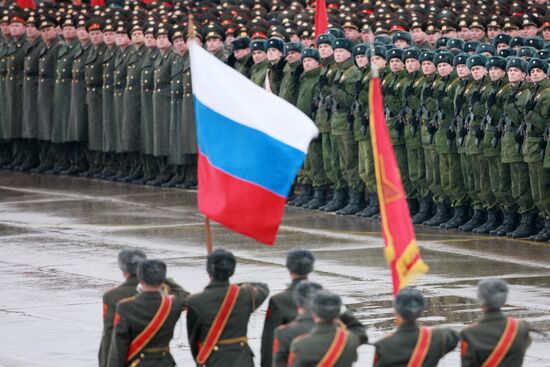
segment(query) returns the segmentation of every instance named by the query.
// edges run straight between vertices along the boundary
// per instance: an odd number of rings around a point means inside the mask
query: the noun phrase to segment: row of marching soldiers
[[[317,49],[303,49],[301,43],[285,43],[276,37],[265,41],[234,40],[235,67],[254,82],[294,104],[315,121],[321,136],[311,143],[308,157],[298,180],[297,196],[288,204],[339,214],[378,218],[379,211],[369,125],[368,93],[372,66],[379,70],[385,106],[385,115],[414,223],[481,234],[545,241],[550,240],[550,149],[545,149],[548,140],[550,95],[547,58],[550,54],[540,38],[518,39],[499,33],[491,43],[465,42],[460,39],[442,37],[436,41],[436,50],[413,48],[410,33],[398,31],[390,38],[376,39],[371,44],[354,44],[338,29],[329,29],[329,33],[320,35],[316,41]]]
[[[161,186],[189,188],[196,186],[196,137],[191,85],[190,66],[185,39],[186,33],[182,27],[174,28],[168,24],[154,25],[135,19],[131,21],[91,17],[77,13],[64,17],[60,21],[48,13],[34,16],[27,11],[14,9],[3,13],[0,23],[0,136],[0,168],[38,173],[75,175]]]
[[[104,326],[99,355],[99,367],[148,366],[174,366],[175,362],[170,352],[170,343],[176,325],[182,313],[186,311],[187,336],[192,356],[198,366],[254,367],[253,352],[248,344],[247,327],[251,315],[269,297],[269,287],[263,283],[246,282],[238,284],[229,283],[237,264],[235,256],[229,251],[218,249],[208,256],[206,268],[210,281],[202,292],[191,295],[172,279],[166,277],[167,267],[163,261],[147,259],[141,249],[123,249],[118,256],[119,266],[125,279],[124,283],[106,292],[103,297]],[[365,327],[342,302],[341,298],[308,278],[314,267],[314,255],[304,248],[288,252],[286,263],[292,281],[287,289],[270,297],[263,330],[261,350],[261,367],[351,366],[357,359],[357,348],[368,341]],[[499,279],[486,279],[479,282],[477,295],[483,314],[479,322],[465,328],[459,333],[449,328],[420,326],[417,321],[425,309],[425,301],[421,292],[411,287],[401,289],[394,301],[397,329],[373,344],[375,348],[374,366],[437,366],[440,359],[453,350],[461,339],[462,366],[521,366],[526,350],[530,344],[529,327],[524,321],[505,316],[501,310],[507,300],[508,288],[507,283]]]

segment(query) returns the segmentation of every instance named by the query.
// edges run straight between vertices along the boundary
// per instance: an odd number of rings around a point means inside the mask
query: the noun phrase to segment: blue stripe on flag
[[[219,114],[203,104],[195,97],[195,108],[197,128],[198,144],[200,152],[207,157],[211,165],[235,177],[258,185],[281,196],[287,197],[292,184],[305,158],[304,153],[277,140],[261,132],[238,123]]]

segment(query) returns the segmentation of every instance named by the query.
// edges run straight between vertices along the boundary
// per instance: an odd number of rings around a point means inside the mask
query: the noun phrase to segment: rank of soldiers
[[[112,367],[137,366],[175,366],[176,362],[170,352],[170,344],[176,324],[183,312],[186,312],[187,335],[191,353],[197,366],[225,367],[229,366],[254,367],[253,352],[248,344],[247,328],[250,315],[257,310],[270,294],[267,284],[247,282],[236,284],[229,282],[237,263],[235,256],[229,251],[218,249],[208,256],[206,267],[210,281],[202,292],[191,295],[172,279],[166,277],[168,266],[161,260],[149,260],[140,249],[126,248],[118,254],[118,264],[125,280],[122,284],[106,292],[103,297],[103,331],[99,353],[99,365]],[[260,366],[273,367],[323,366],[350,367],[358,360],[357,348],[368,343],[366,328],[343,303],[339,296],[325,289],[321,284],[308,280],[308,276],[314,269],[315,258],[309,250],[295,249],[288,252],[286,265],[292,281],[287,289],[270,297],[263,328]],[[417,323],[425,308],[425,299],[419,290],[409,287],[401,289],[394,300],[397,329],[374,343],[374,366],[437,366],[440,359],[455,349],[460,340],[462,366],[521,366],[525,353],[531,342],[528,323],[512,317],[506,317],[501,310],[507,301],[508,287],[505,281],[498,279],[485,279],[479,282],[477,297],[483,313],[478,323],[466,327],[459,332],[445,327],[426,327]]]

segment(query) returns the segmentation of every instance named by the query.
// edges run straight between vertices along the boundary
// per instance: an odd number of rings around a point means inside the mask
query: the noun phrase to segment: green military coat
[[[75,56],[81,47],[77,40],[74,40],[70,43],[64,43],[59,49],[56,66],[56,76],[54,92],[54,114],[52,132],[52,142],[57,143],[72,141],[67,139],[71,104],[72,76],[72,70]]]
[[[208,332],[216,316],[230,285],[229,281],[220,281],[212,280],[203,292],[190,296],[188,300],[187,327],[188,339],[192,354],[195,360],[199,352],[198,344],[205,341]],[[267,285],[263,283],[242,283],[240,287],[240,291],[233,309],[221,334],[219,341],[246,337],[249,318],[254,311],[260,306],[270,293]],[[253,353],[247,342],[234,342],[236,343],[218,344],[204,365],[208,367],[218,366],[229,367],[253,367]]]
[[[103,95],[102,91],[103,83],[103,60],[106,49],[106,45],[102,44],[97,47],[92,46],[86,59],[85,66],[85,77],[87,90],[88,124],[88,137],[89,139],[88,148],[93,151],[101,151],[103,144],[103,109],[102,105]]]
[[[37,98],[38,82],[38,74],[39,65],[38,61],[41,51],[44,46],[41,37],[37,37],[33,42],[28,42],[26,46],[24,65],[23,100],[22,134],[23,138],[33,139],[37,137],[38,124],[37,120],[38,112]]]
[[[23,103],[24,63],[25,50],[27,42],[25,36],[19,39],[10,41],[6,57],[6,65],[7,71],[5,85],[5,108],[4,121],[5,125],[3,130],[5,139],[18,139],[22,137],[22,127]]]
[[[127,64],[126,86],[124,90],[123,113],[122,125],[120,130],[121,144],[121,151],[128,152],[135,152],[140,150],[141,126],[141,78],[142,67],[147,58],[148,48],[143,44],[139,49],[135,49],[130,53]]]
[[[330,133],[331,129],[331,123],[330,125],[332,103],[331,88],[337,67],[333,57],[328,57],[330,58],[321,59],[321,69],[318,86],[315,92],[315,96],[314,100],[315,104],[315,118],[314,120],[318,128],[320,133]]]
[[[525,105],[530,98],[529,83],[526,81],[514,84],[510,83],[503,92],[508,95],[504,105],[504,114],[503,129],[504,131],[501,140],[501,158],[503,163],[512,163],[523,162],[523,156],[521,151],[518,151],[517,145],[515,139],[515,135],[517,131],[524,119],[524,115]]]
[[[6,91],[7,63],[7,53],[9,45],[9,41],[5,39],[0,35],[0,111],[6,111]],[[0,142],[5,138],[6,131],[5,130],[7,125],[6,118],[6,113],[0,113]]]
[[[393,333],[379,340],[375,344],[375,356],[374,367],[395,366],[405,366],[408,364],[419,337],[419,327],[413,323],[404,323]],[[432,328],[432,333],[430,345],[422,367],[436,367],[440,359],[450,352],[454,350],[459,340],[458,333],[453,330],[445,328]]]
[[[140,131],[140,150],[143,154],[152,155],[154,150],[154,113],[153,102],[154,80],[154,65],[160,54],[158,49],[154,48],[147,51],[141,67],[140,79],[141,87],[141,108]]]
[[[56,69],[58,52],[62,45],[61,41],[56,39],[49,45],[45,44],[39,55],[39,78],[37,98],[38,106],[38,122],[37,139],[45,141],[51,141],[52,137],[52,133],[54,113],[54,94],[56,74]]]
[[[170,70],[170,91],[171,95],[169,129],[169,163],[171,164],[180,165],[184,163],[183,146],[182,118],[183,88],[183,75],[184,57],[188,58],[188,54],[182,55],[175,53],[172,62]]]
[[[331,127],[331,134],[336,135],[343,135],[350,130],[350,120],[352,118],[352,107],[356,94],[355,89],[356,83],[361,79],[361,73],[357,67],[353,64],[353,60],[351,58],[337,65],[331,89],[332,105],[330,125]]]
[[[154,112],[153,125],[153,154],[156,156],[168,156],[170,143],[169,135],[170,121],[170,110],[171,94],[170,90],[171,68],[175,54],[172,49],[168,49],[164,54],[159,54],[155,62],[154,69],[154,82],[153,105]]]
[[[522,151],[524,162],[530,163],[543,161],[542,143],[544,138],[543,135],[546,129],[550,127],[549,115],[550,103],[550,82],[547,78],[531,87],[531,106],[530,110],[526,111],[525,119],[526,121],[525,128],[523,133],[524,137],[524,142],[522,147]]]
[[[189,55],[187,52],[183,59],[183,78],[182,82],[183,90],[182,115],[182,152],[185,156],[186,163],[192,163],[195,161],[194,157],[197,153],[197,139],[195,115],[194,104],[192,90],[191,69]],[[191,162],[188,161],[190,158]]]
[[[299,80],[300,76],[303,71],[303,67],[300,62],[297,62],[293,64],[286,64],[283,70],[283,77],[282,77],[278,94],[279,96],[295,106],[298,93],[299,84]]]
[[[295,338],[308,333],[316,325],[311,315],[303,314],[305,315],[298,315],[295,320],[287,324],[283,324],[275,329],[274,339],[272,355],[272,367],[287,367],[291,344]]]
[[[321,70],[320,68],[316,68],[307,72],[303,72],[300,76],[298,94],[297,92],[296,106],[309,117],[312,118],[314,110],[314,94],[318,84]]]
[[[435,82],[438,77],[437,73],[435,72],[431,75],[425,77],[425,82],[420,95],[420,104],[418,112],[421,120],[421,125],[420,129],[421,133],[421,140],[423,149],[428,149],[433,150],[435,147],[433,136],[430,134],[429,127],[435,116],[437,105],[437,97],[433,92]]]
[[[399,115],[403,107],[403,93],[407,78],[407,71],[404,69],[396,73],[390,72],[383,78],[381,83],[384,99],[384,103],[386,116],[386,120],[393,145],[401,145],[405,143],[404,132],[404,126],[401,126],[400,116]]]
[[[120,50],[116,45],[111,48],[106,48],[103,60],[103,75],[102,98],[103,120],[102,149],[103,152],[114,152],[116,149],[117,138],[116,133],[116,121],[114,91],[114,72],[116,61],[120,52]]]
[[[500,156],[500,139],[495,140],[495,146],[493,147],[496,130],[498,123],[502,117],[503,111],[502,107],[507,97],[502,94],[501,90],[508,82],[507,77],[506,76],[497,81],[490,82],[489,87],[482,95],[482,102],[484,103],[485,113],[485,122],[482,127],[484,131],[483,141],[482,144],[484,157],[496,157]]]
[[[115,143],[117,153],[126,152],[123,145],[122,129],[124,113],[124,94],[127,83],[127,71],[128,61],[132,52],[132,48],[129,45],[125,50],[120,49],[116,57],[113,72],[114,103],[115,131],[116,145]]]
[[[435,133],[434,140],[436,149],[439,154],[446,153],[457,153],[456,143],[450,146],[447,143],[447,131],[452,128],[452,124],[455,118],[454,98],[455,94],[455,90],[458,84],[458,78],[454,72],[444,78],[438,77],[433,84],[433,94],[436,100],[436,106],[434,115],[435,123],[437,127],[437,131]]]
[[[234,68],[247,78],[250,76],[250,69],[253,64],[252,54],[248,54],[243,57],[242,58],[235,61]]]
[[[269,61],[266,59],[261,62],[257,64],[253,64],[250,68],[249,72],[250,78],[250,80],[259,86],[263,88],[265,83],[266,76],[269,64]]]
[[[269,84],[269,87],[272,93],[278,95],[280,90],[282,80],[284,75],[283,71],[286,64],[283,57],[278,63],[274,64],[269,63],[266,78]]]
[[[421,96],[422,90],[428,79],[422,74],[421,70],[417,70],[416,72],[410,73],[404,81],[403,90],[403,95],[404,105],[402,108],[405,122],[404,133],[405,142],[408,149],[418,149],[422,147],[422,141],[420,129],[421,122],[417,111],[420,111],[421,107]]]
[[[68,123],[66,141],[71,142],[83,142],[88,140],[88,107],[86,101],[86,95],[85,64],[89,53],[92,48],[92,44],[88,43],[83,45],[81,44],[77,45],[75,50],[71,72],[71,76],[70,107]]]

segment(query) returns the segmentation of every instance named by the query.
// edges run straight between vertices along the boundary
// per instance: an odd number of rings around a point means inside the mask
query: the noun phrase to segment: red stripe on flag
[[[315,21],[314,25],[315,35],[315,43],[319,35],[326,33],[328,30],[328,19],[325,0],[317,0],[316,2]]]

